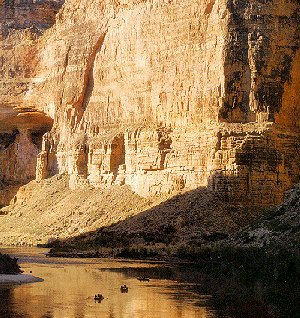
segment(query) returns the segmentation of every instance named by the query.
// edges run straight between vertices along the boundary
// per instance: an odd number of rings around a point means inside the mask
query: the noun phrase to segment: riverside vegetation
[[[13,257],[15,258],[10,257],[9,255],[0,253],[0,274],[16,274],[21,273],[20,267],[17,262],[17,258]]]

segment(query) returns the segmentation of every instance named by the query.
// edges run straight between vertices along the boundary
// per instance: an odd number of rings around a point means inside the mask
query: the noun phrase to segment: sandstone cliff
[[[299,81],[300,56],[299,43],[299,0],[249,0],[245,1],[227,0],[134,1],[66,0],[64,4],[55,1],[27,2],[28,7],[39,5],[48,7],[44,18],[38,9],[25,14],[15,3],[5,0],[0,3],[1,14],[6,23],[2,23],[1,58],[2,71],[0,113],[1,145],[0,159],[2,182],[23,181],[35,177],[39,180],[67,172],[70,177],[70,188],[77,188],[88,184],[97,187],[115,184],[126,184],[142,196],[183,191],[207,186],[230,202],[245,205],[274,205],[281,201],[283,192],[299,180],[299,112],[300,108]],[[13,11],[16,18],[9,18]]]
[[[7,204],[18,188],[19,184],[23,184],[35,178],[36,170],[37,156],[41,148],[42,135],[52,127],[53,119],[46,115],[36,102],[26,101],[26,95],[30,95],[34,85],[38,80],[36,70],[39,61],[37,44],[39,38],[45,30],[54,24],[55,16],[62,3],[55,0],[23,1],[15,0],[2,0],[0,4],[0,107],[0,186],[5,189],[0,192],[0,205]]]

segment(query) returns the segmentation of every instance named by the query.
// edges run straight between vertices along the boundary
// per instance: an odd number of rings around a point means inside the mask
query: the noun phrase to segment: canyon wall
[[[70,175],[70,188],[76,188],[87,184],[97,187],[114,184],[127,184],[137,193],[144,196],[190,190],[207,186],[233,204],[252,205],[272,205],[280,202],[284,191],[299,180],[299,118],[300,113],[299,76],[300,61],[299,36],[300,3],[296,0],[202,0],[154,1],[66,0],[60,10],[61,3],[46,1],[40,3],[54,9],[42,19],[38,11],[34,27],[6,26],[1,39],[2,69],[8,80],[1,80],[0,125],[2,133],[0,156],[2,180],[34,177],[40,180],[62,172]],[[14,151],[22,138],[26,150]],[[23,155],[31,161],[23,169]],[[9,124],[4,118],[13,113]],[[47,20],[43,28],[35,26]],[[4,168],[11,165],[15,168]]]
[[[62,4],[54,0],[33,1],[3,0],[0,4],[0,97],[0,181],[0,205],[8,203],[17,190],[19,184],[23,184],[35,178],[36,170],[37,156],[41,149],[42,135],[52,127],[53,119],[46,115],[38,104],[26,101],[26,95],[30,95],[33,88],[38,79],[36,75],[36,69],[39,61],[37,44],[39,38],[45,30],[54,24],[56,14]]]

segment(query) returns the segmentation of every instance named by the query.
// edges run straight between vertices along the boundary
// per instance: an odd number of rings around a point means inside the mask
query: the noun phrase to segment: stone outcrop
[[[22,126],[15,124],[8,127],[0,122],[4,140],[16,140],[7,146],[2,146],[0,161],[8,161],[18,140],[23,140],[24,148],[29,139],[28,133],[44,134],[42,144],[36,148],[26,146],[25,157],[31,157],[32,162],[20,175],[33,177],[32,169],[37,159],[36,179],[40,180],[59,173],[69,173],[71,189],[88,184],[97,187],[114,184],[126,184],[142,196],[190,190],[206,185],[234,204],[255,205],[273,205],[281,201],[283,192],[299,180],[299,113],[300,109],[299,80],[300,53],[299,46],[299,0],[251,0],[243,1],[229,0],[133,1],[67,0],[52,21],[59,4],[53,1],[45,1],[37,4],[55,3],[55,9],[45,18],[48,22],[37,32],[12,25],[7,35],[4,31],[1,44],[2,72],[8,72],[9,81],[1,81],[1,119],[9,110],[16,112],[18,121],[21,113],[27,120]],[[39,127],[30,128],[33,121],[30,116],[38,116]],[[36,26],[43,21],[38,13]],[[22,51],[18,51],[18,43],[22,43]],[[21,163],[13,165],[21,170]],[[17,177],[19,172],[9,174]],[[3,179],[7,178],[2,168]]]

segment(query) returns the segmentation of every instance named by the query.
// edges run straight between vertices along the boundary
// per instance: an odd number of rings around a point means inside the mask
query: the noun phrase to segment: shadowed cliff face
[[[45,113],[45,124],[50,116],[53,120],[53,129],[43,137],[42,149],[37,158],[37,178],[42,179],[58,173],[67,172],[70,176],[70,187],[75,188],[87,184],[97,186],[125,183],[142,196],[188,190],[208,185],[217,192],[227,191],[228,199],[237,203],[261,205],[277,204],[281,199],[283,191],[299,180],[299,159],[294,155],[299,143],[299,74],[299,2],[284,0],[264,1],[202,0],[170,2],[108,1],[68,0],[56,16],[55,24],[38,37],[28,30],[18,31],[2,41],[7,48],[28,33],[33,38],[19,49],[17,45],[6,51],[2,71],[10,79],[17,80],[2,83],[3,104],[34,108]]]
[[[289,86],[299,85],[299,81],[292,76],[293,69],[298,62],[300,32],[299,25],[299,1],[270,1],[266,0],[252,1],[239,1],[231,0],[227,3],[229,15],[228,32],[226,37],[225,58],[224,64],[225,68],[225,99],[219,116],[226,121],[241,122],[266,120],[271,121],[279,121],[286,125],[295,124],[293,118],[296,114],[291,112],[283,116],[287,117],[284,123],[281,119],[284,103],[299,104],[299,96],[288,94]]]
[[[40,34],[45,30],[52,26],[55,20],[55,16],[64,2],[64,0],[39,0],[35,1],[31,0],[0,0],[0,34],[3,36],[7,36],[10,31],[16,30],[20,30],[30,28],[32,32]]]

